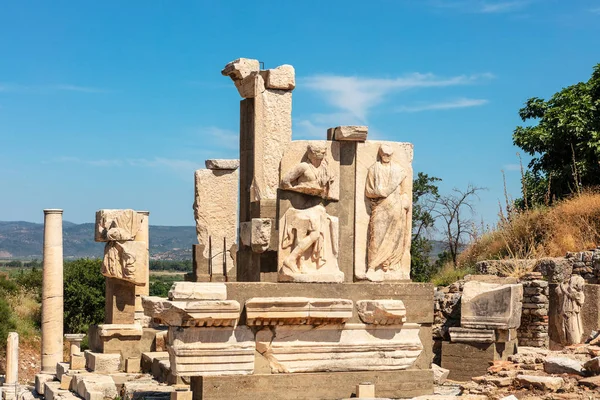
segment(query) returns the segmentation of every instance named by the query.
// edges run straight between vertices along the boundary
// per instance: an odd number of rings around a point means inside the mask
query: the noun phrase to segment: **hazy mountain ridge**
[[[0,221],[0,258],[36,258],[41,259],[43,246],[43,224],[20,221]],[[150,255],[152,259],[174,260],[191,259],[192,244],[197,243],[195,226],[154,226],[150,225]],[[64,254],[65,258],[102,257],[105,244],[94,242],[94,223],[76,224],[66,221],[63,224],[63,234]]]

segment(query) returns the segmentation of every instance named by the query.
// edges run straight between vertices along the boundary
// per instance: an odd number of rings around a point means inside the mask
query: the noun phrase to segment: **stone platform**
[[[470,381],[472,377],[486,375],[489,366],[491,362],[501,360],[507,360],[509,356],[517,353],[517,338],[505,343],[454,343],[444,341],[442,345],[442,367],[451,371],[447,379],[458,381]]]
[[[264,375],[260,374],[240,376],[215,376],[193,377],[191,381],[191,387],[193,394],[193,400],[225,400],[248,399],[294,400],[336,399],[356,397],[356,386],[360,383],[369,382],[375,384],[375,395],[379,398],[411,398],[416,396],[433,394],[433,372],[429,370],[405,370],[403,371],[371,371],[327,373],[305,373]]]

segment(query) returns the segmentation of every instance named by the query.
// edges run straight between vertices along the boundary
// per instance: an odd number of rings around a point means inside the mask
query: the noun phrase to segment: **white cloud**
[[[402,106],[396,109],[399,112],[407,112],[411,113],[418,112],[434,110],[445,110],[462,108],[475,107],[484,105],[490,102],[485,99],[477,99],[461,98],[454,100],[445,102],[433,103],[410,106]]]
[[[471,13],[494,14],[515,12],[521,10],[531,4],[534,0],[495,1],[473,0],[432,0],[429,4],[437,8],[453,9],[462,12]]]
[[[462,75],[446,78],[439,77],[433,74],[412,73],[399,78],[373,78],[353,77],[334,75],[320,75],[304,78],[303,85],[308,88],[323,95],[326,101],[333,106],[353,116],[360,122],[365,122],[368,114],[371,109],[382,102],[389,93],[419,88],[445,87],[472,84],[482,80],[494,78],[493,74],[489,73],[470,75]]]

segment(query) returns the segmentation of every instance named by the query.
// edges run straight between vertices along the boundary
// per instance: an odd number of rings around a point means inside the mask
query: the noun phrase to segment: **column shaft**
[[[15,332],[10,332],[7,339],[6,360],[6,369],[5,384],[6,386],[11,385],[18,383],[18,364],[19,342],[19,335]]]

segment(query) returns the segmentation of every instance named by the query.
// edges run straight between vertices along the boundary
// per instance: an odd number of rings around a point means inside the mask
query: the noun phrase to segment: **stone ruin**
[[[36,376],[35,393],[49,399],[168,398],[172,400],[248,398],[291,399],[329,399],[355,397],[409,398],[433,393],[435,383],[444,379],[467,380],[486,371],[490,363],[503,362],[516,354],[518,341],[526,340],[544,347],[549,342],[537,330],[551,325],[550,338],[564,345],[581,342],[588,330],[584,311],[589,298],[586,283],[565,273],[566,281],[550,285],[539,276],[524,283],[476,276],[456,290],[435,293],[435,326],[433,285],[410,282],[413,145],[404,143],[368,140],[367,126],[337,126],[324,131],[324,140],[292,140],[291,106],[295,80],[295,69],[288,65],[262,71],[258,60],[238,59],[226,65],[221,74],[231,78],[240,96],[240,160],[212,159],[194,174],[195,196],[193,206],[198,242],[193,248],[193,269],[184,282],[174,283],[167,298],[149,296],[149,212],[131,210],[101,210],[96,213],[95,240],[106,244],[101,273],[106,277],[105,322],[88,330],[89,351],[81,352],[82,334],[62,335],[62,210],[45,210],[43,290],[42,297],[42,372]],[[15,365],[18,355],[18,336],[10,335],[6,383],[18,386]],[[3,398],[32,397],[32,392],[3,390]],[[432,364],[434,347],[437,352],[446,371]],[[63,339],[70,343],[69,360],[63,361]],[[559,310],[549,323],[547,305]]]

